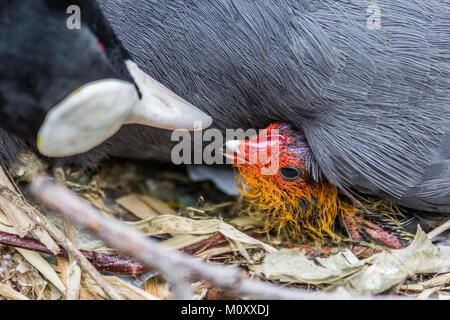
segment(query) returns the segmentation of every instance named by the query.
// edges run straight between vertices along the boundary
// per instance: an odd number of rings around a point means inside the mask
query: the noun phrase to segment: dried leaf
[[[233,240],[234,244],[239,252],[245,259],[248,263],[253,263],[253,261],[250,257],[246,249],[242,243],[238,241],[234,241]]]
[[[130,223],[138,228],[147,235],[152,235],[169,233],[170,234],[188,234],[192,235],[209,234],[216,232],[222,233],[225,237],[242,243],[256,245],[272,253],[278,250],[269,245],[251,237],[245,234],[223,221],[218,219],[202,220],[195,220],[174,215],[163,215],[135,223]]]
[[[441,246],[437,246],[432,243],[419,226],[414,240],[409,247],[403,249],[386,251],[376,254],[367,260],[368,265],[363,268],[360,272],[352,276],[341,286],[332,288],[332,291],[336,291],[353,295],[372,295],[381,293],[402,282],[409,277],[419,273],[442,273],[450,271],[450,247]]]
[[[51,282],[62,292],[65,292],[65,288],[61,281],[48,262],[44,259],[42,257],[39,253],[26,250],[25,249],[15,248],[27,261],[37,269]],[[9,233],[13,234],[17,234],[17,232],[14,228],[6,226],[0,222],[0,231]]]
[[[93,205],[101,210],[102,212],[112,214],[115,212],[109,208],[105,203],[102,197],[101,197],[96,193],[84,193],[83,192],[82,197],[88,201]]]
[[[5,258],[10,261],[5,264],[10,268],[0,268],[4,272],[0,273],[0,277],[8,282],[11,280],[14,282],[14,289],[25,295],[30,299],[38,300],[46,298],[50,296],[50,292],[53,290],[60,291],[53,285],[50,286],[48,281],[45,280],[36,268],[29,264],[21,254],[16,251],[12,256],[12,259]],[[12,287],[10,283],[4,283],[6,284]]]
[[[164,202],[156,198],[145,195],[140,195],[138,198],[144,202],[154,210],[161,215],[165,215],[170,214],[175,215],[176,213],[173,209]]]
[[[203,259],[211,259],[211,258],[225,254],[227,254],[238,250],[229,245],[227,246],[213,248],[203,251],[197,254],[196,256]]]
[[[178,250],[195,244],[207,239],[211,237],[211,234],[201,235],[191,235],[185,234],[187,235],[176,235],[173,237],[163,241],[161,243],[173,249]]]
[[[120,296],[127,300],[159,300],[158,298],[143,290],[130,284],[115,276],[105,276],[106,281],[113,287]],[[98,299],[104,298],[104,294],[102,290],[94,280],[87,276],[85,276],[82,282],[83,286],[94,296],[97,296],[97,300]]]
[[[322,284],[332,284],[339,280],[344,278],[360,270],[365,265],[355,257],[351,251],[347,250],[331,256],[327,258],[318,258],[314,261],[308,259],[303,250],[293,249],[283,249],[273,254],[269,254],[265,259],[263,264],[249,267],[254,271],[258,273],[263,273],[268,279],[291,283],[305,283],[317,285]]]
[[[251,216],[245,215],[244,216],[240,216],[230,221],[230,225],[231,224],[237,227],[241,230],[246,230],[261,226],[264,224],[259,220],[258,220]]]
[[[0,166],[0,185],[6,188],[0,195],[0,222],[8,226],[13,226],[16,231],[9,233],[18,234],[21,238],[32,232],[34,236],[44,244],[54,254],[59,253],[59,247],[46,231],[39,226],[26,214],[27,210],[34,210],[34,208],[26,202],[22,198],[18,197],[19,201],[12,201],[7,194],[2,194],[5,193],[15,193],[13,184],[9,180],[2,168]]]
[[[23,249],[17,248],[15,249],[32,265],[46,278],[62,292],[65,293],[66,288],[54,270],[48,262],[38,253]]]
[[[0,283],[0,296],[10,299],[17,300],[29,300],[28,298],[15,290],[4,284]]]
[[[116,201],[117,203],[139,218],[144,220],[160,215],[155,210],[150,207],[136,195],[132,194],[118,199]]]
[[[0,210],[7,216],[9,221],[14,227],[17,231],[20,236],[23,237],[33,230],[36,224],[14,203],[4,195],[0,192]],[[12,192],[15,192],[15,187],[2,167],[0,165],[0,186],[3,187]]]
[[[0,231],[16,235],[18,235],[18,232],[11,226],[10,225],[7,221],[8,221],[5,216],[3,216],[0,212]]]
[[[429,288],[420,293],[418,297],[416,298],[419,300],[425,300],[429,298],[432,294],[438,291],[439,291],[439,287],[435,287],[433,288]]]
[[[8,199],[0,195],[0,212],[3,212],[8,218],[8,220],[13,227],[17,230],[18,234],[22,237],[26,236],[29,233],[34,229],[36,225],[28,216],[24,214],[24,212],[15,205]]]

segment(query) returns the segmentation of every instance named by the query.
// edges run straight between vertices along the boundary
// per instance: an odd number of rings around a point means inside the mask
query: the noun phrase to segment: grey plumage
[[[450,212],[450,5],[444,0],[377,0],[381,13],[381,29],[371,29],[367,27],[369,1],[299,0],[205,0],[201,1],[179,0],[98,0],[119,37],[134,59],[144,70],[178,94],[211,115],[217,128],[262,128],[275,121],[289,123],[304,134],[311,148],[316,162],[328,180],[346,190],[355,190],[377,195],[420,210]],[[95,151],[95,159],[110,156],[126,156],[136,158],[168,160],[170,156],[170,132],[138,126],[128,126]]]
[[[370,30],[367,26],[369,1],[234,1],[230,0],[192,1],[138,1],[100,0],[106,14],[125,46],[146,71],[194,104],[211,114],[218,128],[249,127],[262,128],[272,121],[288,122],[304,132],[318,164],[326,177],[333,183],[347,189],[355,189],[378,195],[418,209],[450,212],[450,6],[442,1],[377,1],[381,11],[381,29]],[[111,142],[121,147],[128,141],[125,151],[129,154],[141,150],[136,156],[151,157],[167,153],[159,142],[168,138],[146,128],[128,128]]]

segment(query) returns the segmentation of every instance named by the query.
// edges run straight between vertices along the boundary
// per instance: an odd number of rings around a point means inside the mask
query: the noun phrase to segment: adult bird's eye
[[[280,173],[283,178],[287,180],[293,180],[297,179],[300,175],[301,174],[299,169],[295,167],[284,167],[280,169]]]

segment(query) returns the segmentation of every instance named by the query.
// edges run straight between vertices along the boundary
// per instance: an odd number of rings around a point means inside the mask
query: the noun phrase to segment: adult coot
[[[212,116],[217,128],[264,128],[274,122],[286,123],[303,137],[309,148],[311,160],[320,168],[322,178],[350,195],[353,190],[375,195],[418,210],[450,212],[450,5],[444,0],[380,0],[375,7],[368,1],[303,0],[257,1],[222,0],[187,1],[183,0],[99,0],[103,12],[121,41],[139,66],[146,72]],[[169,159],[171,147],[168,134],[149,128],[126,126],[110,142],[113,156],[125,154],[131,157]]]

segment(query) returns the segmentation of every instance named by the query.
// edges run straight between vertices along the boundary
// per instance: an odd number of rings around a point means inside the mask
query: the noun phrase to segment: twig
[[[136,275],[142,274],[149,271],[149,270],[140,263],[132,259],[115,254],[105,254],[92,251],[80,250],[80,251],[89,261],[92,264],[100,271],[119,274]],[[37,240],[30,238],[20,238],[19,236],[3,232],[0,232],[0,244],[16,247],[51,255],[53,254],[44,244]],[[68,258],[69,256],[67,251],[63,247],[59,247],[60,251],[56,256],[64,258]]]
[[[441,234],[446,231],[450,229],[450,219],[449,219],[441,225],[434,229],[430,232],[427,235],[430,240]]]
[[[80,293],[81,275],[81,269],[76,259],[70,252],[69,255],[68,277],[66,287],[66,300],[79,300]],[[76,236],[75,230],[71,224],[66,220],[63,221],[65,233],[68,238],[73,244],[74,246],[78,248],[78,242]]]
[[[81,269],[76,259],[73,254],[69,253],[69,263],[66,272],[68,276],[66,283],[66,300],[79,300],[80,295],[81,277]],[[74,227],[65,219],[63,219],[64,230],[67,237],[72,243],[76,247],[78,248],[78,241]],[[64,170],[60,167],[53,169],[53,174],[57,182],[64,184],[65,180],[65,175]]]
[[[195,255],[207,250],[210,249],[230,244],[229,242],[222,233],[218,233],[213,236],[194,244],[179,250],[185,253],[192,255]],[[256,238],[261,234],[254,230],[250,230],[243,233],[251,237]]]
[[[440,287],[446,283],[450,282],[450,273],[446,273],[435,277],[429,280],[423,282],[405,285],[402,285],[401,288],[402,290],[413,291],[422,291],[426,289],[437,287]]]
[[[143,233],[112,218],[102,215],[100,211],[68,189],[53,182],[46,177],[40,175],[31,183],[30,190],[34,197],[41,201],[45,207],[58,211],[65,217],[80,227],[87,229],[110,246],[127,255],[134,257],[148,266],[162,272],[168,281],[174,280],[172,272],[184,272],[192,278],[206,280],[241,297],[246,297],[275,300],[282,299],[347,299],[351,297],[333,294],[316,293],[312,294],[303,290],[285,288],[266,282],[251,280],[245,277],[236,269],[209,265],[180,252],[171,250],[158,243],[154,240],[146,237]]]
[[[50,236],[54,238],[65,249],[75,257],[80,264],[81,268],[91,276],[100,286],[108,297],[114,300],[119,300],[120,296],[115,291],[103,278],[101,275],[80,252],[67,237],[44,216],[33,207],[27,203],[26,203],[8,188],[2,188],[0,187],[2,194],[6,194],[9,198],[14,199],[14,202],[18,202],[23,201],[23,206],[27,208],[26,212],[29,217],[48,232]]]

